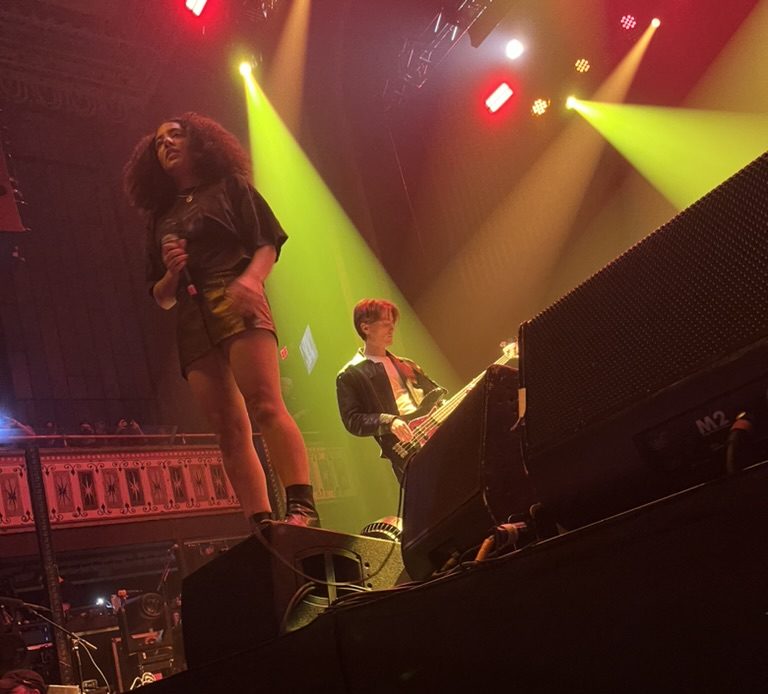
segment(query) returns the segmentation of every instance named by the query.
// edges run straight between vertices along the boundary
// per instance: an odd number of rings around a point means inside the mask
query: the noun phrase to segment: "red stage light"
[[[620,21],[621,26],[626,30],[630,30],[635,28],[637,24],[636,18],[632,15],[627,14],[622,17]]]
[[[487,109],[492,113],[496,113],[511,97],[514,93],[511,87],[506,82],[502,82],[485,101]]]
[[[206,5],[207,0],[186,0],[186,8],[190,10],[194,15],[199,17]]]

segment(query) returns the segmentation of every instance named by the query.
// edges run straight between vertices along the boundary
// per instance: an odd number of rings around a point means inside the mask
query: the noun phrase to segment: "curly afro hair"
[[[187,112],[180,116],[166,119],[163,123],[178,122],[187,135],[190,151],[194,160],[196,173],[205,183],[234,175],[250,177],[250,165],[248,156],[235,136],[214,120],[193,112]],[[154,132],[140,138],[123,170],[124,189],[131,205],[151,214],[158,214],[171,205],[177,192],[173,181],[162,168],[157,158]]]

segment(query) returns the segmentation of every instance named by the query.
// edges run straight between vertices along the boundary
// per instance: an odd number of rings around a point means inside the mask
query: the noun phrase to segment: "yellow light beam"
[[[278,46],[265,83],[265,91],[269,95],[273,106],[280,115],[284,124],[295,135],[300,132],[304,82],[305,78],[307,48],[311,7],[311,0],[293,0]]]
[[[738,113],[579,101],[575,109],[631,163],[643,177],[680,211],[690,205],[768,149],[768,113]]]
[[[393,350],[428,365],[430,375],[454,392],[460,381],[407,302],[377,260],[278,115],[253,75],[244,79],[255,182],[290,237],[268,281],[268,293],[275,316],[281,347],[285,347],[286,357],[281,363],[281,375],[292,383],[293,406],[301,408],[300,426],[325,444],[347,451],[341,460],[328,462],[327,474],[342,479],[353,493],[356,510],[345,509],[344,517],[333,517],[328,523],[340,531],[357,532],[373,519],[397,513],[397,485],[388,463],[379,459],[374,441],[349,435],[341,423],[336,402],[335,381],[339,369],[350,359],[360,344],[352,323],[352,308],[357,301],[368,296],[393,300],[402,310]],[[311,333],[317,358],[310,374],[301,357],[307,328]],[[330,509],[320,510],[327,520]],[[316,481],[319,473],[312,471]]]
[[[427,322],[438,343],[454,343],[462,353],[469,354],[480,344],[493,343],[515,333],[519,322],[531,316],[531,307],[543,308],[552,269],[556,265],[605,145],[604,139],[578,119],[573,120],[546,150],[463,248],[454,257],[417,303],[417,309]],[[596,92],[596,98],[606,101],[620,101],[625,97],[655,30],[650,26]]]

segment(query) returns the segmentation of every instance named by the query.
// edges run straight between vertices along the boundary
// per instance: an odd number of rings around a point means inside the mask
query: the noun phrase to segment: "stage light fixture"
[[[505,82],[498,86],[490,96],[486,99],[485,103],[490,113],[496,113],[511,97],[514,93],[511,87]]]
[[[531,109],[533,115],[537,116],[541,116],[545,114],[551,102],[549,99],[537,98],[533,103]]]
[[[632,15],[628,14],[621,17],[620,23],[625,30],[631,30],[635,28],[637,24],[637,19]]]
[[[401,518],[396,516],[386,516],[366,525],[360,532],[360,535],[396,542],[399,542],[402,534],[403,526],[403,522]]]
[[[574,65],[577,72],[581,73],[585,73],[589,71],[591,67],[590,63],[586,58],[582,58],[577,60]]]
[[[199,17],[206,5],[207,0],[186,0],[186,8],[190,10],[194,15]]]
[[[566,109],[571,110],[575,108],[577,102],[577,98],[574,96],[569,96],[566,101]]]
[[[515,60],[524,54],[525,48],[522,42],[518,39],[512,39],[507,43],[506,48],[506,56],[511,60]]]
[[[661,23],[660,19],[656,18],[653,18],[651,22],[651,26],[654,28],[658,28],[659,27]]]
[[[245,61],[240,63],[239,68],[239,72],[244,78],[249,77],[252,73],[252,66],[250,62]]]

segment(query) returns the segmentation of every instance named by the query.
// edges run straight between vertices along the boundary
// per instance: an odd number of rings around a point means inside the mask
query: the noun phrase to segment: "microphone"
[[[185,266],[181,271],[181,275],[188,295],[193,298],[197,297],[199,293],[189,271],[188,267]],[[181,238],[177,233],[168,233],[163,236],[161,240],[161,245],[171,244],[173,245],[178,246]]]

